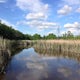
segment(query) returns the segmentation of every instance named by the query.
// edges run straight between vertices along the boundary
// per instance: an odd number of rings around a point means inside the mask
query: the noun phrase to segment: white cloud
[[[39,21],[33,20],[35,21],[27,22],[27,24],[32,26],[33,27],[38,27],[36,28],[42,29],[53,28],[57,26],[57,23],[51,22],[47,22]]]
[[[28,21],[22,21],[17,23],[17,25],[21,24],[26,25],[28,25],[35,28],[35,27],[39,29],[43,29],[52,28],[52,29],[57,27],[58,25],[58,23],[52,22],[40,21],[36,20],[32,20],[30,21],[26,22]]]
[[[68,23],[63,26],[66,28],[66,32],[69,31],[70,31],[75,34],[79,34],[78,33],[80,30],[80,23],[79,22],[76,22],[72,23]]]
[[[73,24],[69,23],[65,24],[64,27],[67,28],[80,28],[80,23],[78,22],[74,22]]]
[[[76,12],[80,13],[80,6],[76,11]]]
[[[69,31],[74,34],[76,35],[80,32],[76,29],[74,28],[68,28],[64,31],[61,31],[61,35],[62,35],[68,32]]]
[[[21,9],[25,11],[29,11],[30,12],[26,15],[26,19],[36,19],[39,18],[37,19],[41,18],[39,19],[47,18],[49,14],[50,9],[48,4],[45,4],[39,0],[17,0],[17,1],[16,5]]]
[[[49,26],[53,26],[56,25],[52,22],[44,22],[47,21],[47,20],[49,16],[50,9],[49,4],[45,4],[40,0],[17,0],[17,4],[16,5],[21,9],[25,11],[28,11],[28,14],[25,16],[26,20],[24,21],[19,22],[16,24],[20,24],[21,23],[26,25],[33,26],[39,29],[49,28]]]
[[[72,7],[73,9],[73,13],[72,14],[76,13],[74,12],[80,13],[80,0],[62,0],[62,5],[65,5],[66,4]]]
[[[31,19],[29,20],[34,19],[42,19],[46,20],[47,18],[47,17],[44,13],[40,12],[36,13],[29,13],[26,17],[27,20]]]
[[[25,18],[27,19],[24,21],[19,22],[16,24],[21,24],[28,25],[32,27],[35,27],[39,29],[43,29],[52,28],[58,25],[56,24],[58,23],[50,22],[47,21],[49,14],[50,9],[49,4],[44,4],[42,1],[38,0],[17,0],[17,6],[21,9],[25,11],[28,10],[29,12],[26,16]],[[28,22],[28,20],[29,20],[29,21]],[[46,20],[46,21],[45,22],[45,20]]]
[[[74,28],[75,27],[74,24],[68,23],[63,26],[66,28]]]
[[[61,9],[56,12],[61,15],[65,15],[69,14],[72,10],[72,7],[68,6],[69,5],[64,5]]]
[[[29,10],[31,12],[43,12],[44,13],[48,11],[49,5],[47,4],[42,3],[40,0],[17,0],[17,5],[20,9],[25,10]]]
[[[70,28],[66,31],[71,31],[71,33],[73,33],[77,32],[77,29],[71,28]]]
[[[5,3],[7,1],[5,0],[0,0],[0,3]]]
[[[80,0],[62,0],[65,4],[72,5],[79,5],[80,4]]]

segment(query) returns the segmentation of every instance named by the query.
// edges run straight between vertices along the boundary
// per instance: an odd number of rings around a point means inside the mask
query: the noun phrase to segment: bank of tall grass
[[[40,49],[43,51],[44,50],[53,50],[53,52],[58,51],[56,52],[62,53],[60,52],[67,53],[80,53],[80,40],[37,40],[35,45],[34,46],[35,48]]]
[[[69,58],[74,59],[80,61],[80,41],[78,40],[39,40],[35,41],[35,43],[34,48],[36,52],[43,56],[44,55],[50,57],[48,56],[62,57],[67,58],[71,59]]]

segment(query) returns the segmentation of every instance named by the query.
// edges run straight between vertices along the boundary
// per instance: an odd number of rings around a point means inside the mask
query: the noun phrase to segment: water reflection
[[[44,51],[42,51],[47,53],[43,53],[41,51],[43,50],[37,50],[33,48],[27,48],[29,49],[24,49],[18,54],[14,56],[13,57],[8,66],[6,70],[6,74],[0,77],[2,78],[0,80],[79,80],[80,78],[80,63],[74,59],[64,58],[64,57],[61,53],[60,56],[58,52],[58,54],[54,53],[54,54],[50,51],[51,52]],[[58,57],[61,56],[63,57]],[[41,54],[38,54],[39,53]],[[49,54],[51,55],[48,55]]]
[[[46,69],[47,70],[46,68],[47,64],[43,61],[42,60],[40,56],[35,52],[33,48],[29,48],[31,49],[25,49],[22,51],[17,55],[15,55],[8,66],[6,75],[5,76],[5,80],[39,80],[43,77],[47,77]]]
[[[60,52],[56,50],[50,49],[43,49],[34,47],[35,51],[41,55],[43,56],[50,57],[50,58],[55,56],[56,57],[60,58],[60,57],[64,58],[62,57],[72,59],[79,61],[80,61],[80,53],[76,53],[64,52]]]

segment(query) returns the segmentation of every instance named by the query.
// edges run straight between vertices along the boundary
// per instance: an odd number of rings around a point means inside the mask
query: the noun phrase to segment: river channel
[[[60,56],[61,57],[57,56],[52,56],[39,54],[38,51],[37,53],[33,47],[30,48],[21,50],[18,54],[15,54],[12,58],[10,62],[9,60],[8,66],[6,68],[5,74],[4,74],[0,76],[0,80],[80,80],[80,63],[79,61],[75,59],[67,58]]]

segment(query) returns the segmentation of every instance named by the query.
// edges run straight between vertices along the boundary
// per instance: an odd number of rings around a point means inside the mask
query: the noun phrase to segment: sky
[[[0,20],[7,25],[12,26],[13,28],[18,30],[25,34],[29,34],[33,35],[33,34],[37,33],[43,36],[44,35],[48,35],[49,33],[53,33],[57,35],[61,35],[68,31],[70,31],[75,35],[80,34],[80,0],[0,0]]]

